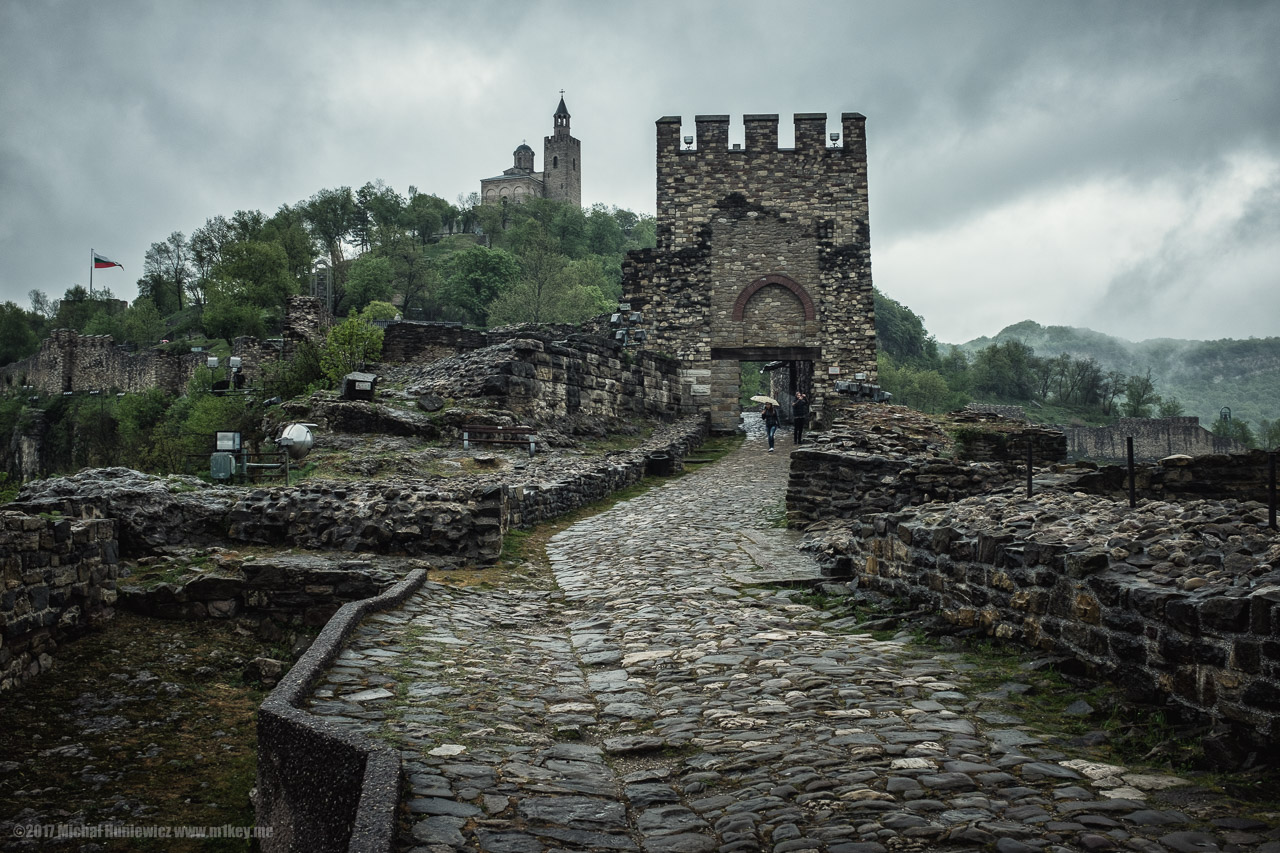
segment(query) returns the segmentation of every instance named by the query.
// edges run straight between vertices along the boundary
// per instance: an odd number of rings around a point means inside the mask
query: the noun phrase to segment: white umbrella
[[[763,395],[757,395],[750,398],[751,400],[755,402],[771,404],[775,406],[779,405],[778,401],[771,397]]]

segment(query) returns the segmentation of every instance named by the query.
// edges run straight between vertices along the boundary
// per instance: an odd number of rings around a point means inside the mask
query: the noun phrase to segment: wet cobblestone
[[[429,582],[402,608],[368,619],[313,695],[311,710],[397,745],[403,751],[411,829],[401,848],[415,853],[466,850],[518,853],[569,851],[878,853],[893,850],[1103,851],[1243,851],[1280,853],[1280,832],[1272,825],[1243,818],[1205,819],[1164,806],[1157,793],[1184,780],[1071,758],[990,702],[968,695],[960,656],[915,645],[907,634],[886,640],[845,633],[829,614],[800,602],[786,581],[818,578],[817,567],[797,548],[798,534],[780,527],[789,445],[767,454],[762,436],[753,433],[735,454],[567,528],[547,547],[555,589],[465,587]]]

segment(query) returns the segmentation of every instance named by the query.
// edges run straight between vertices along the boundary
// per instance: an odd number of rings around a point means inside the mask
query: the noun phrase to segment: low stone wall
[[[1133,511],[1124,503],[1085,495],[1049,492],[1034,496],[997,495],[874,515],[827,533],[811,543],[829,576],[853,576],[861,586],[929,608],[954,625],[1065,656],[1083,673],[1108,677],[1146,701],[1169,699],[1189,715],[1229,724],[1239,738],[1257,748],[1273,749],[1280,741],[1280,536],[1266,529],[1266,507],[1233,502],[1145,503]]]
[[[489,342],[484,331],[464,327],[459,323],[445,323],[414,321],[400,321],[388,325],[385,329],[382,356],[385,361],[405,363],[425,363],[487,346]]]
[[[950,501],[986,493],[1025,478],[1025,470],[997,463],[971,463],[935,458],[896,458],[853,451],[809,449],[802,448],[792,452],[786,504],[788,521],[795,524],[826,519],[854,519],[870,513],[889,511],[936,501]]]
[[[981,414],[991,414],[1012,420],[1025,422],[1028,418],[1025,409],[1021,406],[971,402],[965,406],[965,411]]]
[[[191,620],[208,619],[231,619],[248,615],[270,619],[280,626],[322,627],[345,603],[375,596],[403,577],[383,569],[368,559],[352,559],[335,562],[318,556],[300,555],[278,555],[247,560],[233,573],[225,568],[215,572],[198,574],[182,583],[163,583],[147,588],[120,583],[118,604],[120,608],[158,618]]]
[[[116,599],[117,547],[113,520],[76,521],[34,516],[14,511],[0,512],[0,683],[0,693],[10,689],[54,665],[52,655],[61,642],[84,632],[92,622],[109,617]]]
[[[339,655],[351,633],[368,614],[399,606],[425,582],[426,570],[418,570],[381,596],[344,605],[259,708],[257,725],[258,767],[255,801],[256,825],[271,828],[271,836],[260,842],[263,853],[379,851],[392,850],[402,774],[399,753],[301,708],[315,683]]]
[[[87,469],[74,475],[25,484],[11,508],[34,514],[55,514],[78,519],[113,519],[117,524],[121,554],[128,557],[146,556],[167,545],[201,545],[224,541],[226,534],[226,517],[244,491],[227,487],[213,487],[198,478],[178,475],[165,477],[146,474],[126,468]]]
[[[1005,421],[997,427],[986,423],[976,423],[972,425],[959,424],[953,433],[957,458],[968,461],[1001,462],[1025,466],[1029,447],[1034,466],[1042,466],[1065,460],[1068,455],[1068,443],[1065,435],[1061,430],[1036,426],[1023,425],[1013,428],[1011,422]]]
[[[1134,485],[1136,497],[1155,500],[1230,499],[1268,503],[1271,468],[1268,451],[1255,450],[1242,453],[1209,455],[1196,457],[1177,455],[1162,459],[1156,464],[1135,465]],[[1129,486],[1127,465],[1112,465],[1098,468],[1096,472],[1083,474],[1076,479],[1074,485],[1077,489],[1118,499],[1127,498]]]

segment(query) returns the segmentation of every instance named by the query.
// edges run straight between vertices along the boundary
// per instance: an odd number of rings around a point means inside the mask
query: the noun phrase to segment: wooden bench
[[[507,444],[527,446],[530,457],[535,454],[537,439],[536,429],[529,426],[522,426],[504,427],[480,425],[464,425],[462,429],[463,449],[470,449],[472,443],[499,444]]]

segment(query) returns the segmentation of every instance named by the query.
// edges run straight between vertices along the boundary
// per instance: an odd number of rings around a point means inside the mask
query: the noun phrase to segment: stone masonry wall
[[[686,407],[711,411],[714,430],[737,428],[738,361],[786,360],[812,363],[814,420],[821,423],[823,401],[840,377],[862,371],[874,381],[876,369],[870,257],[864,116],[848,112],[841,117],[842,145],[828,147],[826,114],[796,114],[794,149],[778,149],[778,115],[745,115],[745,146],[729,149],[727,116],[696,116],[697,149],[682,146],[680,117],[665,117],[657,121],[657,248],[630,253],[624,265],[624,299],[644,315],[649,347],[686,361]]]
[[[659,427],[640,448],[564,465],[551,476],[531,474],[432,480],[407,479],[370,482],[306,481],[296,486],[250,489],[210,486],[193,477],[157,477],[119,468],[89,470],[73,476],[28,484],[11,506],[31,513],[58,513],[80,519],[111,518],[119,526],[121,546],[129,556],[144,556],[171,544],[239,542],[281,547],[404,555],[429,558],[440,565],[487,564],[498,558],[503,535],[509,528],[531,526],[600,499],[642,478],[650,454],[661,452],[677,462],[706,437],[706,418],[693,417]]]
[[[1024,469],[997,463],[971,463],[939,458],[896,458],[853,451],[809,449],[802,447],[792,452],[786,503],[788,521],[795,524],[826,519],[856,519],[866,514],[900,509],[936,501],[950,501],[990,492],[1025,477]]]
[[[52,655],[63,641],[82,633],[93,621],[108,617],[116,599],[117,551],[113,520],[74,521],[67,519],[45,518],[7,510],[0,513],[0,693],[10,689],[54,665]]]
[[[401,321],[388,325],[385,331],[382,359],[389,362],[408,363],[412,362],[425,363],[487,346],[489,342],[483,331],[466,328],[456,323],[437,323],[413,321]]]
[[[0,368],[0,382],[11,387],[26,385],[43,395],[54,396],[69,392],[110,391],[141,392],[153,387],[179,394],[198,366],[204,365],[204,354],[146,350],[130,352],[116,345],[112,336],[85,336],[67,328],[52,331],[35,354],[26,359]]]
[[[1144,701],[1170,700],[1192,717],[1228,724],[1239,738],[1261,750],[1280,745],[1280,537],[1265,528],[1265,514],[1250,504],[1199,502],[1188,504],[1143,503],[1138,509],[1084,495],[1041,493],[1030,499],[1011,495],[974,498],[947,506],[936,504],[869,516],[815,544],[830,576],[854,576],[859,585],[929,608],[954,625],[1066,656],[1082,673],[1111,678]]]
[[[502,406],[536,424],[554,423],[559,419],[580,415],[671,421],[681,413],[683,396],[680,366],[675,360],[651,351],[628,351],[612,340],[560,330],[563,336],[537,326],[492,331],[489,346],[419,367],[415,365],[392,366],[390,374],[407,387],[410,394],[434,394],[441,397],[459,399],[482,397],[500,401]]]
[[[936,501],[953,501],[1025,483],[1028,443],[1037,469],[1058,462],[1065,457],[1065,440],[1059,431],[992,417],[991,421],[963,417],[950,424],[951,434],[926,417],[901,407],[863,404],[850,408],[847,421],[838,422],[809,445],[792,451],[787,497],[788,520],[797,524],[810,520],[857,518],[865,514],[895,510]]]
[[[1231,499],[1266,504],[1269,499],[1270,463],[1267,451],[1255,450],[1242,453],[1220,454],[1193,457],[1182,455],[1167,457],[1154,464],[1135,465],[1134,482],[1135,496],[1141,499],[1167,500],[1212,499]],[[1111,465],[1077,475],[1072,484],[1076,490],[1118,499],[1127,498],[1129,487],[1127,465]]]
[[[1248,449],[1233,440],[1220,438],[1200,425],[1198,416],[1168,418],[1121,418],[1116,424],[1104,427],[1065,427],[1071,456],[1078,458],[1117,460],[1127,460],[1127,438],[1133,436],[1135,459],[1154,460],[1176,454],[1195,456],[1209,454],[1241,452]]]

